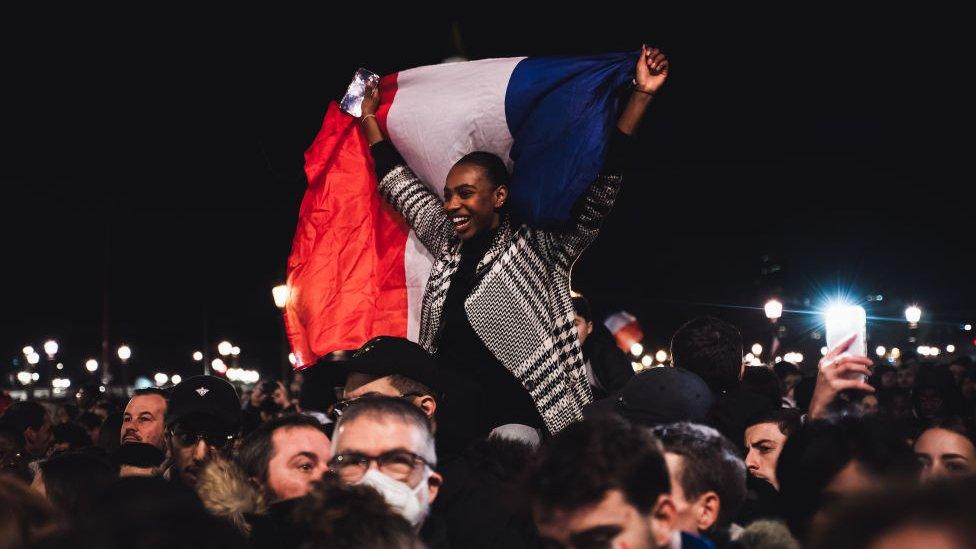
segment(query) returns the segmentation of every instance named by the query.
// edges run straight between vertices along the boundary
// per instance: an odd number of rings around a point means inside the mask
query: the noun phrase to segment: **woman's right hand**
[[[361,106],[361,113],[360,120],[368,115],[375,115],[379,105],[380,100],[380,96],[378,88],[374,88],[364,96]]]

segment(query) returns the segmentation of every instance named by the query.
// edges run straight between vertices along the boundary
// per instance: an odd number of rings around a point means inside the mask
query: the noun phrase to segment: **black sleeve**
[[[631,166],[635,155],[636,143],[636,138],[623,133],[615,126],[610,137],[603,169],[601,173],[605,175],[620,175]]]
[[[381,181],[384,177],[398,165],[406,165],[406,163],[400,154],[389,140],[384,139],[370,146],[370,150],[374,161],[377,181]]]

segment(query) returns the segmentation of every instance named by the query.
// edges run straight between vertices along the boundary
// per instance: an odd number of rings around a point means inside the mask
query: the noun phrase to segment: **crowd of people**
[[[651,368],[634,374],[584,409],[584,419],[554,434],[522,424],[497,425],[485,432],[461,428],[450,415],[455,408],[435,359],[418,344],[396,337],[376,337],[343,361],[321,362],[287,382],[262,382],[243,392],[218,376],[195,376],[171,388],[137,390],[126,403],[82,391],[71,401],[19,401],[8,404],[0,417],[0,450],[2,454],[0,539],[6,547],[70,546],[99,547],[729,547],[967,547],[976,537],[971,489],[976,488],[976,448],[972,434],[976,396],[976,368],[966,355],[931,363],[906,354],[896,367],[848,355],[842,346],[828,352],[814,373],[784,361],[772,366],[744,366],[741,336],[735,327],[717,318],[694,318],[674,334],[671,346],[673,366]],[[328,390],[314,386],[339,382],[335,396],[316,404]]]

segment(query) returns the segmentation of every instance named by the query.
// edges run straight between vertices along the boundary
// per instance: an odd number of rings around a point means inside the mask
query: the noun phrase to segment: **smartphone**
[[[360,117],[362,114],[362,102],[365,96],[380,85],[380,77],[376,74],[364,68],[359,68],[354,75],[339,106],[342,111],[355,117]]]
[[[862,307],[854,305],[839,305],[828,308],[825,312],[826,338],[826,345],[828,349],[832,349],[855,333],[856,337],[849,347],[846,352],[855,356],[867,356],[866,327],[866,313]],[[855,374],[856,378],[863,378],[863,375]]]

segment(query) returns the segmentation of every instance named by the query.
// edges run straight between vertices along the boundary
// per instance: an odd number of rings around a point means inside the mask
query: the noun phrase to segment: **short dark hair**
[[[483,169],[487,178],[491,184],[493,188],[508,184],[510,179],[510,175],[506,166],[500,157],[492,153],[484,151],[474,151],[464,156],[455,163],[455,166],[462,165],[471,165],[479,167]]]
[[[25,431],[29,428],[38,430],[43,426],[45,416],[47,412],[43,405],[33,401],[22,401],[13,403],[2,415],[3,420],[18,429],[22,436]]]
[[[94,445],[94,443],[85,428],[75,423],[66,423],[64,424],[54,425],[52,428],[53,438],[56,443],[68,443],[71,450]]]
[[[583,317],[588,321],[592,321],[590,304],[584,296],[580,295],[576,295],[571,298],[572,304],[576,315]]]
[[[534,505],[546,512],[553,510],[575,510],[601,501],[609,490],[620,490],[627,501],[642,513],[647,514],[652,510],[660,495],[669,493],[671,488],[667,467],[658,442],[648,428],[630,423],[616,416],[600,416],[572,424],[549,440],[540,450],[525,474],[527,489]]]
[[[729,323],[714,317],[699,317],[688,322],[678,329],[672,338],[671,349],[673,366],[683,368],[699,375],[714,392],[721,393],[732,389],[739,385],[743,365],[742,354],[742,338],[738,329]]]
[[[746,428],[763,423],[773,423],[777,425],[779,431],[784,435],[789,437],[799,429],[802,423],[802,412],[794,408],[776,408],[778,409],[768,410],[758,414],[748,419],[746,423]]]
[[[74,422],[89,430],[93,430],[99,428],[102,424],[102,419],[98,415],[91,412],[82,412]]]
[[[106,461],[87,453],[71,452],[56,456],[41,463],[40,466],[47,496],[53,506],[69,517],[76,517],[79,513],[88,511],[95,499],[116,480],[116,469]]]
[[[333,475],[325,475],[322,480],[314,485],[309,493],[294,510],[292,515],[295,526],[304,540],[303,549],[321,548],[340,549],[383,549],[387,548],[410,549],[422,547],[411,525],[386,503],[385,499],[373,488],[361,485],[347,485]]]
[[[154,387],[148,387],[144,388],[135,390],[132,398],[138,396],[153,395],[157,395],[168,401],[169,396],[169,391],[165,389]]]
[[[666,452],[676,454],[682,457],[682,469],[678,478],[687,499],[693,500],[710,491],[715,492],[720,499],[720,513],[712,528],[724,527],[731,523],[733,516],[745,501],[746,491],[746,468],[742,457],[732,443],[713,428],[688,422],[681,422],[655,427],[653,432],[660,440]]]
[[[274,457],[273,436],[274,432],[280,429],[301,427],[315,429],[321,432],[325,432],[318,420],[309,416],[294,414],[276,418],[262,424],[245,438],[238,452],[237,460],[248,477],[252,477],[263,483],[267,483],[269,461]]]
[[[420,430],[424,440],[424,446],[418,454],[426,460],[431,467],[436,467],[437,459],[431,422],[423,412],[416,406],[404,399],[384,396],[368,396],[356,400],[341,415],[333,433],[333,449],[338,445],[342,426],[353,421],[362,416],[384,417],[394,417]]]
[[[756,394],[766,398],[774,406],[780,406],[782,402],[784,387],[782,382],[772,369],[766,366],[748,366],[743,370],[742,385]]]
[[[428,386],[413,379],[399,374],[393,374],[389,376],[389,381],[392,386],[403,395],[411,394],[430,395],[436,397],[437,393]]]

